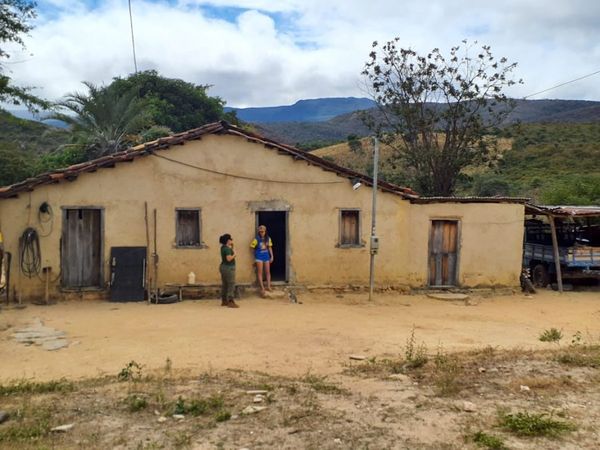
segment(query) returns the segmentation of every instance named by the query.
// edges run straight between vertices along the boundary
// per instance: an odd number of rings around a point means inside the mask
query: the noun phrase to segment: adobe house
[[[97,291],[107,296],[111,285],[142,288],[155,280],[159,288],[169,283],[186,283],[188,272],[196,273],[196,282],[219,285],[219,235],[232,233],[237,251],[237,283],[254,283],[253,258],[249,245],[258,224],[265,224],[274,244],[273,280],[283,283],[310,286],[368,285],[372,187],[372,179],[297,149],[270,140],[221,121],[141,145],[118,153],[42,175],[0,189],[0,229],[4,236],[5,251],[12,254],[10,293],[27,301],[74,291]],[[522,199],[498,199],[421,198],[411,190],[380,181],[377,202],[377,234],[381,243],[375,266],[375,285],[406,287],[449,286],[518,286],[521,263],[524,208]],[[155,278],[151,256],[158,253],[158,266]],[[352,189],[357,180],[363,185],[358,189]]]

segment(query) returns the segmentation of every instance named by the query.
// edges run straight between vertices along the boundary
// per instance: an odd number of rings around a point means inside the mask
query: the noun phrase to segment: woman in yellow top
[[[265,288],[263,282],[263,270],[266,276],[267,286],[267,290],[271,291],[271,280],[270,265],[273,261],[272,241],[267,234],[267,229],[264,225],[260,225],[257,230],[257,235],[250,244],[250,248],[254,249],[255,261],[257,268],[257,274],[262,297],[265,296]]]

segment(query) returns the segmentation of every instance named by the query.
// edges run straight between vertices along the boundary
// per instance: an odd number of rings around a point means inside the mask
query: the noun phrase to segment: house
[[[254,280],[253,259],[249,246],[258,224],[265,224],[274,243],[273,281],[310,286],[369,285],[372,179],[290,146],[284,145],[221,121],[141,145],[114,154],[32,178],[0,190],[0,229],[4,235],[5,251],[12,253],[10,290],[25,300],[71,291],[92,290],[105,291],[128,266],[136,273],[122,282],[144,287],[154,277],[152,253],[159,255],[155,280],[160,288],[168,283],[185,283],[189,272],[194,272],[198,283],[219,284],[219,235],[232,233],[237,251],[237,282],[251,284]],[[423,198],[411,190],[380,181],[377,199],[377,234],[381,245],[376,258],[375,281],[377,285],[413,287],[434,286],[518,286],[521,263],[524,207],[522,199],[498,198]],[[352,189],[359,180],[361,188]]]

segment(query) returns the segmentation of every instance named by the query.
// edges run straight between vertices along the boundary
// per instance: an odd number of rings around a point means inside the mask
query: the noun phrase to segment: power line
[[[533,96],[561,87],[565,85],[570,84],[595,75],[600,74],[600,70],[594,72],[580,77],[575,79],[564,82],[546,89],[533,93],[523,97],[523,99],[526,99]]]
[[[161,155],[153,153],[151,155],[168,161],[188,167],[211,173],[235,178],[256,181],[274,183],[289,184],[312,185],[334,184],[343,183],[343,181],[314,181],[316,182],[308,181],[277,180],[262,178],[257,178],[248,176],[233,174],[205,168],[177,160]]]
[[[129,14],[130,24],[131,36],[133,55],[134,66],[135,74],[138,74],[137,63],[135,45],[134,33],[132,15],[131,0],[128,0]]]

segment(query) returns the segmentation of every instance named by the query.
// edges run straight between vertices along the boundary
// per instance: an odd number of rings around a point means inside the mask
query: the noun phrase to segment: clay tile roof
[[[197,128],[135,146],[119,152],[36,176],[6,187],[0,187],[0,199],[14,197],[23,192],[28,192],[39,186],[67,180],[71,181],[77,178],[81,173],[92,172],[104,167],[114,167],[116,163],[131,162],[136,158],[146,156],[158,151],[166,150],[175,145],[180,145],[186,142],[200,139],[206,135],[214,134],[239,136],[251,142],[258,143],[299,160],[303,160],[324,170],[330,171],[352,180],[357,180],[366,185],[373,186],[372,178],[330,162],[305,151],[274,141],[230,124],[224,121],[220,121]],[[417,193],[410,189],[378,180],[379,189],[410,199],[418,197]]]

